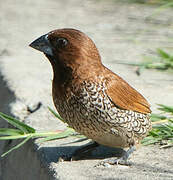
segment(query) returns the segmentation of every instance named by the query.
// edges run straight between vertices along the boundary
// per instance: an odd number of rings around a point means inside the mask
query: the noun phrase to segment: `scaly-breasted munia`
[[[54,104],[58,112],[68,125],[80,133],[91,139],[96,143],[111,147],[119,147],[121,148],[130,147],[128,151],[119,160],[126,161],[129,155],[133,151],[136,144],[146,136],[151,127],[151,123],[149,119],[149,114],[151,113],[150,106],[144,97],[120,77],[107,68],[102,64],[100,55],[93,41],[86,35],[80,31],[75,29],[65,28],[67,29],[60,29],[52,31],[40,37],[30,44],[30,46],[44,53],[49,60],[52,66],[54,74],[52,92]],[[115,160],[107,161],[113,164],[119,162],[116,158]]]

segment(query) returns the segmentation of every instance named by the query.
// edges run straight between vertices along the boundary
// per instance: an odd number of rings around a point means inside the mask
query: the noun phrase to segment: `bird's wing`
[[[113,103],[117,106],[123,109],[130,110],[146,114],[149,113],[151,113],[150,106],[146,99],[138,92],[133,88],[126,82],[121,78],[115,74],[111,72],[111,73],[107,79],[107,83],[106,90],[107,94]]]

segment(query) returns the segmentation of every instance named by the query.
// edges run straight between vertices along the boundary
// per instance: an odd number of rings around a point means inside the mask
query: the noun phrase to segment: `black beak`
[[[48,34],[46,34],[42,36],[37,39],[30,44],[29,46],[46,54],[49,55],[53,56],[53,54],[52,50],[51,45],[48,39]]]

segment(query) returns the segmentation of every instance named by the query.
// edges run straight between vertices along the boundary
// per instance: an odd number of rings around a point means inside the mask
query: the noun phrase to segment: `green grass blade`
[[[0,135],[6,135],[10,136],[17,135],[23,135],[24,134],[23,131],[16,129],[4,128],[0,128]]]
[[[148,145],[152,144],[157,143],[162,139],[159,138],[154,138],[152,139],[144,142],[143,140],[142,143],[144,145]]]
[[[27,142],[30,138],[31,140],[31,136],[29,136],[20,143],[9,150],[1,155],[1,157],[3,157],[7,155],[9,153],[16,149],[17,149]]]
[[[158,109],[165,112],[172,113],[173,115],[173,106],[168,106],[160,104],[157,104],[161,107],[159,108]]]
[[[0,117],[5,120],[9,123],[15,127],[19,129],[25,133],[34,133],[35,131],[35,129],[23,123],[16,119],[1,112],[0,113]]]
[[[150,131],[148,136],[142,140],[143,145],[147,145],[162,142],[163,140],[164,144],[166,141],[167,143],[168,144],[161,147],[170,147],[172,146],[171,142],[173,139],[173,108],[172,106],[168,106],[160,104],[159,103],[159,108],[157,108],[163,112],[161,113],[165,113],[165,116],[154,114],[151,115],[152,123],[152,130]],[[169,118],[167,114],[170,113]]]
[[[151,117],[151,121],[154,122],[167,119],[167,117],[163,115],[155,114],[152,113],[150,117]]]
[[[163,63],[158,62],[156,63],[148,63],[145,67],[145,68],[150,69],[155,69],[164,70],[168,69],[167,65]]]
[[[73,136],[75,132],[73,129],[69,128],[63,132],[59,133],[58,133],[55,135],[49,136],[45,138],[44,138],[38,142],[42,143],[40,142],[42,142],[54,140],[59,139],[66,138],[70,136]]]
[[[88,138],[82,135],[81,136],[80,138],[78,135],[76,135],[74,136],[80,139],[67,143],[64,144],[71,144],[74,143],[72,144],[82,142],[88,140]],[[82,136],[83,136],[83,137],[82,138]]]
[[[151,57],[144,56],[144,59],[146,63],[139,63],[141,66],[142,64],[144,68],[149,69],[165,70],[169,70],[173,69],[173,56],[170,54],[161,49],[157,49],[157,56],[149,56]],[[137,66],[140,67],[139,65]]]
[[[167,125],[169,129],[173,132],[173,124],[171,123]]]
[[[153,130],[152,129],[149,133],[150,136],[154,137],[158,137],[159,136],[158,132],[157,132]]]
[[[160,57],[168,59],[170,58],[170,55],[166,52],[161,49],[157,49],[157,51]]]
[[[66,123],[62,117],[52,109],[49,107],[48,106],[49,111],[57,118],[63,122]]]
[[[8,136],[2,136],[1,135],[0,140],[8,140],[19,139],[26,138],[32,134],[23,134],[24,135],[20,135]],[[35,133],[31,133],[33,134]]]

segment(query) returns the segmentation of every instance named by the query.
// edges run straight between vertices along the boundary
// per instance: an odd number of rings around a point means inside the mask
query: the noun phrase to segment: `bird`
[[[136,90],[120,77],[102,64],[101,57],[95,43],[84,33],[76,29],[70,28],[59,29],[53,30],[41,36],[32,42],[29,46],[43,53],[51,63],[53,71],[52,92],[53,101],[57,111],[67,124],[77,132],[85,136],[93,141],[86,149],[91,149],[100,145],[125,149],[129,149],[119,158],[110,159],[103,161],[104,163],[115,164],[127,164],[129,157],[139,144],[144,137],[146,137],[152,126],[151,125],[150,117],[151,111],[150,106],[146,99]],[[84,147],[76,151],[82,153]]]

